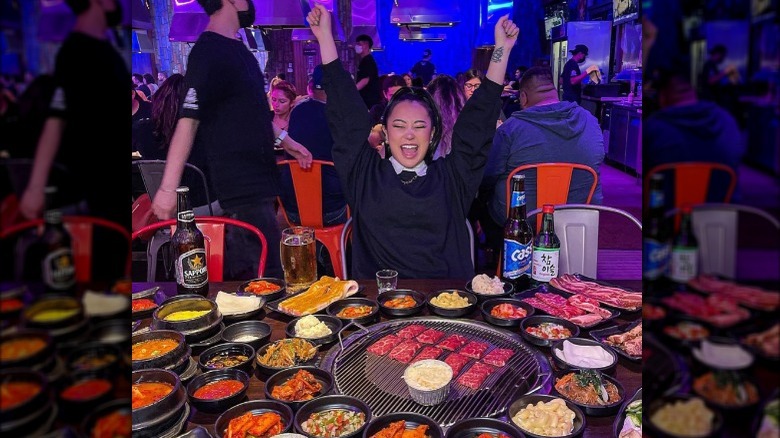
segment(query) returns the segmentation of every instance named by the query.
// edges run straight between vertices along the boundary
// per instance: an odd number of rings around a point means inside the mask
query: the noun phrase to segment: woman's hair
[[[483,76],[479,70],[475,69],[469,69],[463,73],[463,77],[459,77],[459,84],[462,88],[465,84],[465,83],[474,78],[478,78],[481,82],[483,80]]]
[[[167,149],[171,140],[178,118],[178,112],[185,95],[186,88],[184,76],[180,74],[173,74],[160,86],[152,103],[152,118],[154,126],[153,132],[160,141],[161,149]]]
[[[398,86],[402,87],[406,85],[405,81],[402,76],[396,75],[387,75],[381,82],[382,94],[384,95],[391,87]]]
[[[145,73],[143,76],[144,81],[142,81],[146,84],[156,84],[156,82],[152,75],[149,73]]]
[[[297,92],[295,87],[292,83],[282,80],[272,86],[272,90],[270,91],[278,90],[282,91],[285,96],[292,102],[297,98]]]
[[[426,163],[430,163],[432,160],[442,136],[442,116],[432,96],[424,89],[417,87],[403,87],[395,92],[384,111],[381,120],[382,125],[387,128],[387,121],[395,108],[400,102],[406,101],[417,102],[425,107],[431,120],[432,132],[432,137],[425,158]],[[387,152],[384,156],[389,157],[391,153]]]
[[[463,89],[451,75],[440,74],[429,83],[427,90],[432,96],[433,100],[437,105],[442,117],[442,130],[441,141],[437,149],[437,153],[434,159],[446,156],[451,151],[452,132],[456,121],[462,109],[465,105],[466,97]]]

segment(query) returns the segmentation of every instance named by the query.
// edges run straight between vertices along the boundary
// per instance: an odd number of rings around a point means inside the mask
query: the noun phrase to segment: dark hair
[[[223,4],[223,0],[197,0],[208,16],[210,16],[217,11],[222,8]]]
[[[136,79],[142,83],[143,83],[143,75],[142,75],[138,73],[133,73],[132,76],[135,80]]]
[[[155,84],[156,82],[152,75],[149,73],[147,73],[143,75],[144,83],[149,84]]]
[[[442,117],[442,132],[441,141],[437,149],[440,149],[440,155],[445,156],[450,153],[451,147],[452,133],[456,121],[467,100],[463,89],[453,77],[445,74],[440,74],[428,84],[427,91],[431,94],[434,101],[437,105]]]
[[[406,83],[403,77],[399,75],[392,74],[386,76],[382,82],[382,94],[386,93],[391,87],[398,86],[405,87]]]
[[[430,163],[433,159],[434,154],[442,137],[442,116],[432,96],[425,89],[418,87],[403,87],[395,92],[384,111],[381,118],[381,124],[386,128],[388,119],[392,112],[399,103],[405,101],[418,102],[426,108],[431,121],[433,133],[425,159],[426,163]],[[389,152],[385,156],[390,157]]]
[[[160,140],[161,149],[167,149],[172,137],[177,121],[178,112],[186,92],[186,87],[184,76],[180,74],[173,74],[161,85],[155,95],[155,99],[152,102],[152,118],[154,125],[154,133]]]
[[[356,38],[356,42],[367,42],[369,46],[369,48],[373,48],[373,39],[369,36],[365,34],[361,34]]]
[[[287,98],[292,102],[294,101],[297,96],[297,92],[295,86],[289,82],[283,80],[278,82],[273,86],[271,91],[278,90],[282,91]]]
[[[519,82],[519,90],[525,90],[530,87],[540,84],[554,84],[551,68],[542,66],[534,66],[525,72]]]
[[[90,5],[90,0],[66,0],[65,2],[70,9],[72,10],[75,15],[79,15],[88,9]]]
[[[275,76],[282,80],[286,80],[286,74],[284,73],[279,73]]]
[[[724,55],[728,52],[727,51],[726,47],[722,44],[716,44],[710,51],[711,54],[719,54]]]
[[[412,79],[412,83],[413,87],[418,87],[422,88],[425,84],[423,83],[423,79],[420,77],[416,77]]]
[[[465,71],[463,76],[464,80],[463,84],[464,83],[474,78],[479,78],[481,81],[483,78],[483,76],[479,70],[475,69],[470,69],[466,71]]]

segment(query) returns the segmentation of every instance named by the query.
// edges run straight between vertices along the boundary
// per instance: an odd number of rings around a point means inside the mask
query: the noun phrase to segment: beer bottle
[[[643,278],[646,290],[653,290],[659,288],[664,281],[664,277],[667,275],[671,245],[671,231],[669,227],[669,222],[665,217],[664,186],[663,188],[664,178],[662,174],[653,174],[649,183],[649,202],[646,216],[643,220],[644,224],[643,249]]]
[[[526,207],[524,185],[525,176],[519,174],[512,176],[512,189],[509,215],[504,226],[504,238],[503,257],[502,280],[513,284],[514,290],[519,292],[528,289],[530,285],[530,275],[533,244],[533,232],[526,218]]]
[[[57,190],[55,186],[45,187],[46,203],[46,209],[44,213],[44,231],[31,245],[26,252],[25,271],[25,279],[34,282],[42,282],[45,292],[71,294],[75,293],[76,279],[71,234],[64,228],[61,211],[53,206]]]
[[[686,206],[682,208],[682,214],[679,233],[675,236],[671,250],[670,277],[671,280],[678,283],[686,283],[698,275],[698,242],[692,230],[691,211],[691,206]]]
[[[541,229],[534,239],[532,269],[532,279],[538,283],[547,283],[552,279],[558,276],[559,266],[560,242],[554,230],[554,206],[549,204],[544,204],[542,212],[543,216]]]
[[[171,245],[174,251],[177,288],[178,294],[198,294],[206,296],[208,292],[208,278],[207,263],[204,239],[202,232],[196,226],[194,220],[194,213],[188,198],[189,188],[184,185],[176,189],[177,197],[177,225],[176,230],[171,238]]]

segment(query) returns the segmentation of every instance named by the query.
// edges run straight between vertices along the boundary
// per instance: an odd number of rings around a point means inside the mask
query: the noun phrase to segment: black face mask
[[[120,0],[115,0],[115,8],[113,11],[109,11],[105,12],[105,16],[107,23],[107,27],[114,27],[120,24],[122,19],[122,10]]]
[[[248,9],[245,11],[238,11],[237,14],[238,14],[239,26],[243,28],[253,25],[255,18],[256,13],[255,12],[255,8],[252,0],[247,0],[248,5]]]

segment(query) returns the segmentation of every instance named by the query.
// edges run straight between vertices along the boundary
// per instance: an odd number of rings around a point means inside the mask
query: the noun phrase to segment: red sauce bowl
[[[58,393],[59,404],[63,418],[84,418],[98,406],[109,401],[113,398],[114,383],[99,374],[93,374],[87,373],[81,374],[66,381]]]
[[[248,374],[240,369],[232,368],[208,371],[194,378],[187,386],[187,395],[191,405],[200,411],[211,413],[221,413],[230,407],[244,401],[248,387],[250,378]]]

